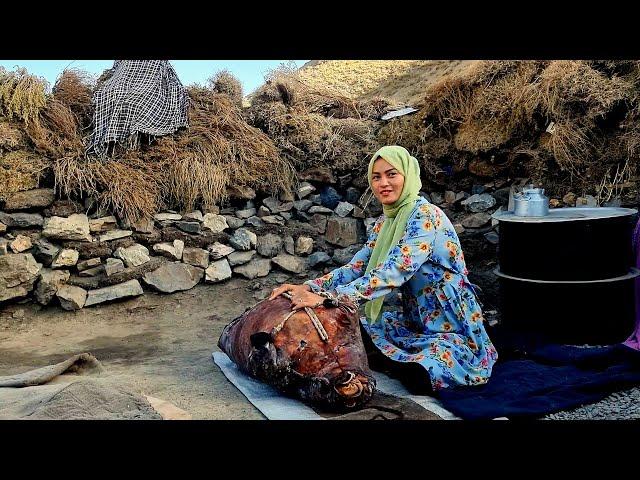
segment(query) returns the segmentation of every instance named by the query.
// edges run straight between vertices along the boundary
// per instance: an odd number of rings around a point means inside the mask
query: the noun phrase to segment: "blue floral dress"
[[[421,198],[416,203],[407,223],[404,235],[385,260],[365,275],[365,270],[385,217],[380,217],[374,225],[367,242],[349,263],[317,279],[304,282],[317,292],[323,290],[339,295],[346,295],[358,302],[374,299],[399,289],[402,295],[403,312],[383,312],[381,321],[370,324],[364,316],[361,321],[377,348],[392,360],[400,362],[417,362],[427,371],[434,390],[462,385],[479,385],[487,382],[498,355],[484,328],[482,311],[467,276],[467,270],[458,237],[450,221],[440,208]]]

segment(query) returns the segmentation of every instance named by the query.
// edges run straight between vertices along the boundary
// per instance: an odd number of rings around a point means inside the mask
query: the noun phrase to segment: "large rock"
[[[183,241],[185,246],[191,247],[206,248],[211,244],[217,242],[227,243],[229,235],[223,232],[216,234],[208,230],[206,230],[197,235],[191,235],[173,227],[166,227],[161,230],[161,241],[171,243],[175,240],[179,240]]]
[[[9,246],[14,253],[21,253],[28,250],[32,247],[32,243],[30,238],[26,236],[22,235],[18,235],[14,240],[10,242]]]
[[[314,240],[309,237],[299,236],[296,242],[296,246],[295,250],[297,255],[308,255],[313,252]]]
[[[275,214],[279,212],[280,202],[277,198],[273,197],[268,197],[263,200],[263,204],[271,213]]]
[[[295,256],[284,253],[282,253],[277,256],[271,259],[272,262],[284,270],[294,273],[301,273],[305,271],[307,267],[307,263],[306,260]]]
[[[233,269],[233,272],[243,276],[244,277],[249,279],[253,279],[257,277],[263,277],[268,275],[271,269],[271,259],[259,258],[258,259],[254,259],[247,263],[243,265],[238,266]]]
[[[262,220],[265,224],[278,225],[284,226],[285,222],[284,218],[279,215],[276,216],[270,215],[262,218]],[[281,215],[286,215],[286,212],[282,212]]]
[[[361,196],[361,191],[356,188],[352,187],[348,187],[350,188],[347,188],[345,198],[346,202],[353,204],[357,204],[358,203]]]
[[[33,289],[34,284],[43,265],[37,263],[32,255],[28,254],[10,254],[0,256],[0,302],[16,298],[21,298],[27,296]]]
[[[205,271],[205,282],[216,283],[231,278],[232,272],[229,263],[226,259],[223,259],[212,262]]]
[[[65,284],[59,286],[56,292],[56,295],[63,309],[71,311],[74,310],[78,310],[85,306],[87,298],[87,291],[80,287]]]
[[[228,240],[231,246],[238,250],[242,250],[246,251],[256,247],[257,243],[257,238],[256,234],[244,228],[240,228],[235,231],[233,236]]]
[[[110,301],[123,299],[142,295],[144,292],[138,280],[134,279],[123,283],[110,286],[94,290],[90,290],[87,295],[86,301],[84,305],[85,307]]]
[[[480,194],[475,194],[462,201],[461,205],[465,206],[467,210],[474,213],[483,212],[493,207],[496,203],[496,199],[490,194],[486,193]]]
[[[283,239],[277,235],[269,233],[268,234],[258,237],[257,244],[257,252],[261,255],[265,257],[274,257],[282,250],[283,246]]]
[[[51,264],[51,268],[54,269],[67,267],[71,267],[77,264],[79,258],[79,254],[76,250],[70,249],[62,249],[56,257]]]
[[[102,264],[101,259],[98,257],[94,258],[93,258],[81,261],[77,263],[77,268],[79,272],[95,267]]]
[[[330,261],[331,258],[326,252],[320,251],[312,254],[308,257],[308,265],[312,268],[320,264],[324,264]]]
[[[241,219],[245,219],[245,220],[253,216],[257,213],[255,208],[250,208],[246,209],[236,211],[236,216]]]
[[[290,234],[284,238],[284,248],[285,252],[290,254],[293,255],[295,254],[295,243],[293,238]]]
[[[343,247],[346,247],[354,244],[358,242],[358,220],[353,218],[346,218],[332,217],[328,219],[326,231],[326,240],[330,243]]]
[[[234,251],[233,253],[229,254],[227,258],[231,266],[236,266],[245,264],[252,260],[256,253],[255,249],[250,251],[240,251],[238,252]]]
[[[130,230],[112,230],[100,235],[99,242],[104,242],[111,241],[124,238],[131,236],[133,232]]]
[[[308,213],[313,214],[332,214],[333,210],[329,208],[322,206],[312,206],[308,211]]]
[[[66,218],[53,216],[45,220],[42,233],[43,236],[52,239],[91,242],[92,238],[90,234],[89,222],[87,216],[83,214],[74,214]]]
[[[271,211],[265,206],[263,205],[258,208],[257,215],[260,218],[270,215],[271,215]]]
[[[113,258],[108,258],[104,266],[105,274],[109,277],[113,275],[124,271],[125,267],[123,261],[119,259]]]
[[[206,269],[209,265],[209,252],[203,249],[191,247],[186,247],[183,252],[182,261],[185,263],[198,267],[204,268]]]
[[[23,228],[36,227],[40,227],[44,224],[44,220],[43,216],[39,214],[25,213],[18,213],[8,214],[4,212],[0,212],[0,221],[8,227],[18,227]]]
[[[312,185],[307,182],[301,182],[297,191],[297,195],[299,199],[302,199],[309,195],[317,189]]]
[[[299,211],[304,212],[308,211],[313,205],[313,204],[314,203],[309,200],[305,199],[301,200],[295,201],[293,203],[294,208]]]
[[[229,228],[226,218],[224,216],[210,213],[207,213],[203,219],[203,228],[210,230],[214,233],[219,233]]]
[[[91,233],[97,233],[106,232],[117,228],[117,219],[113,216],[107,216],[89,220],[89,227]]]
[[[339,249],[334,249],[333,260],[336,264],[341,266],[345,265],[351,261],[353,257],[362,247],[359,245],[353,245],[347,248]]]
[[[461,221],[462,225],[466,228],[480,228],[488,224],[491,220],[491,217],[488,213],[480,212],[466,217]]]
[[[52,205],[44,210],[43,213],[46,217],[51,217],[55,216],[62,217],[67,217],[74,214],[78,213],[82,213],[84,210],[82,206],[77,202],[70,200],[55,200]]]
[[[4,223],[0,222],[0,234],[2,234],[6,232],[7,231],[7,227]]]
[[[230,229],[236,229],[240,228],[245,225],[246,221],[230,215],[224,215],[224,217]]]
[[[36,301],[42,305],[48,305],[56,294],[59,287],[69,279],[70,275],[69,271],[63,270],[52,270],[44,268],[40,271],[40,276],[34,292]]]
[[[40,238],[34,242],[35,247],[34,256],[37,261],[41,263],[45,266],[50,266],[53,261],[60,251],[61,249],[59,246],[55,245],[44,238]]]
[[[24,210],[32,208],[42,208],[47,207],[52,204],[55,198],[54,191],[53,189],[35,189],[32,190],[14,193],[7,198],[4,207],[6,211]]]
[[[203,217],[203,215],[201,211],[197,210],[194,211],[189,213],[187,213],[183,216],[183,220],[188,221],[196,221],[202,223],[204,222],[205,217]],[[213,213],[217,213],[215,212],[209,212],[209,214]]]
[[[80,271],[78,275],[81,277],[92,277],[100,275],[104,273],[105,273],[105,267],[104,265],[100,265],[95,267],[87,269]]]
[[[183,255],[184,249],[184,242],[181,240],[174,240],[173,243],[162,243],[156,244],[152,247],[154,252],[158,253],[168,258],[175,260],[181,260]]]
[[[322,206],[326,207],[332,210],[336,208],[339,203],[342,199],[342,197],[332,186],[327,186],[321,190],[320,194],[321,198]]]
[[[106,275],[106,264],[104,274],[100,274],[92,277],[84,277],[72,274],[67,283],[72,285],[79,286],[86,289],[96,289],[121,283],[134,279],[141,279],[145,273],[151,272],[157,269],[168,261],[163,257],[151,257],[150,261],[137,267],[131,267],[125,268],[120,272],[114,273],[110,275]]]
[[[309,221],[309,225],[313,227],[319,234],[323,234],[326,232],[327,224],[327,217],[321,214],[314,214]]]
[[[125,263],[127,267],[136,267],[142,265],[150,260],[149,253],[148,249],[142,245],[138,244],[133,245],[133,246],[125,248],[119,247],[114,253],[114,257],[121,259]]]
[[[205,273],[203,269],[179,262],[168,263],[155,270],[144,275],[143,280],[146,284],[158,291],[165,293],[188,290],[192,288],[199,283]]]
[[[176,227],[185,232],[193,234],[199,234],[202,228],[200,222],[194,221],[178,221],[174,223]]]
[[[150,219],[142,219],[131,224],[131,228],[135,231],[141,233],[146,233],[148,234],[154,232],[154,221]]]
[[[182,215],[174,213],[159,213],[154,215],[154,219],[159,222],[168,221],[177,221],[182,219]]]
[[[258,228],[263,227],[265,226],[265,222],[260,218],[256,216],[251,216],[253,217],[249,217],[246,221],[247,224]]]
[[[234,252],[235,250],[234,248],[227,245],[217,242],[208,247],[208,249],[210,256],[213,260],[218,260],[223,258]]]
[[[107,257],[113,254],[113,247],[107,243],[95,242],[64,242],[63,244],[65,248],[73,249],[79,251],[79,259],[86,259],[98,257]]]

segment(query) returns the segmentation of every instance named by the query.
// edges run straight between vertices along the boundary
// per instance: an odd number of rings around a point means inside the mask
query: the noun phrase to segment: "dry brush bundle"
[[[37,188],[42,177],[50,166],[50,162],[47,159],[28,150],[16,150],[4,154],[0,154],[0,199],[5,199],[8,194],[31,189]]]
[[[19,69],[9,72],[0,66],[0,113],[10,119],[15,118],[23,121],[27,126],[38,122],[40,110],[46,105],[46,93],[47,83],[44,79],[31,75],[24,69]]]
[[[88,127],[92,121],[93,107],[92,103],[93,87],[95,83],[95,78],[87,72],[77,69],[65,69],[57,80],[52,90],[53,97],[64,105],[66,105],[75,116],[80,129],[84,129]]]
[[[233,75],[232,73],[225,69],[218,72],[207,80],[210,88],[216,93],[228,95],[235,105],[242,106],[243,92],[242,85],[238,78]]]

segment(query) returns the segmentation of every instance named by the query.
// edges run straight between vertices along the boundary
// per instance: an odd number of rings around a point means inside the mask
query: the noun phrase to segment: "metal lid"
[[[572,207],[568,208],[562,208],[550,209],[547,215],[542,217],[533,217],[517,216],[511,211],[496,211],[492,216],[495,220],[512,222],[533,223],[564,222],[586,220],[613,218],[633,215],[639,213],[636,209],[613,207]]]
[[[587,284],[608,283],[632,279],[640,276],[640,269],[633,267],[630,268],[628,273],[624,275],[612,278],[592,280],[542,280],[516,277],[502,273],[498,266],[492,271],[496,276],[507,279],[540,284]]]

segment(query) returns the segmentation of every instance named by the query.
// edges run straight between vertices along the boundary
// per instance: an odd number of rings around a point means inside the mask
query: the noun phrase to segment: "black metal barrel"
[[[547,217],[517,217],[511,212],[496,212],[493,217],[499,221],[499,268],[494,271],[499,278],[501,297],[501,316],[503,325],[510,329],[544,335],[553,341],[570,344],[606,344],[624,341],[633,332],[635,321],[635,280],[640,273],[634,266],[632,234],[637,218],[637,209],[604,208],[567,208],[550,210]]]

